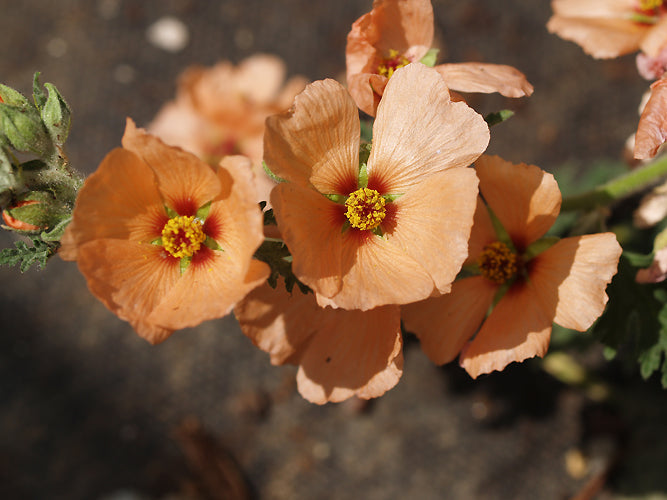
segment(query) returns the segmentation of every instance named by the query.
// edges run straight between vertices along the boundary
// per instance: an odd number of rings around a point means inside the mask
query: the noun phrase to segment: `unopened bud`
[[[49,192],[31,192],[21,197],[10,206],[3,210],[2,215],[3,220],[7,228],[18,231],[25,232],[37,232],[46,231],[54,227],[67,215]]]
[[[53,84],[47,83],[44,85],[48,91],[48,97],[41,111],[42,120],[48,131],[54,143],[61,146],[65,143],[69,133],[71,122],[71,109]]]
[[[43,157],[49,157],[53,152],[54,146],[47,130],[42,122],[39,111],[32,106],[26,106],[14,105],[6,103],[0,103],[0,131],[16,150],[24,152],[32,152]]]

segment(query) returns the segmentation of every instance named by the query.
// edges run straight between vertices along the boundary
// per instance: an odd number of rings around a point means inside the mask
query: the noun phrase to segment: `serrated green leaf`
[[[0,251],[0,265],[14,266],[18,264],[21,272],[26,272],[34,263],[39,264],[40,268],[44,268],[48,259],[55,254],[59,245],[56,243],[44,242],[37,238],[32,238],[32,246],[27,245],[24,241],[19,241],[15,242],[15,248],[7,248]]]

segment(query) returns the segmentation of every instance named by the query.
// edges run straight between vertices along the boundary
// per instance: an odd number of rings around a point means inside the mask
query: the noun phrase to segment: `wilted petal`
[[[403,362],[399,307],[388,306],[368,311],[322,310],[317,327],[317,332],[310,341],[299,362],[300,366],[297,376],[298,390],[304,398],[314,403],[339,402],[355,395],[364,399],[378,397],[396,385],[402,375]]]
[[[460,364],[473,378],[497,370],[502,370],[512,362],[519,362],[535,356],[543,356],[547,352],[552,325],[552,318],[546,315],[528,288],[520,285],[510,288],[493,310],[474,339],[463,348],[460,357]]]
[[[561,194],[557,183],[552,175],[533,165],[510,163],[497,156],[483,156],[474,164],[480,181],[480,191],[486,202],[501,222],[519,251],[523,251],[529,244],[543,236],[556,220],[561,206]]]
[[[312,83],[295,98],[294,106],[289,112],[269,117],[266,123],[266,131],[264,141],[264,159],[273,173],[280,177],[303,186],[313,185],[324,194],[347,194],[355,189],[358,172],[358,160],[360,125],[356,105],[344,87],[333,80],[325,80]],[[342,186],[346,189],[345,193],[341,192]]]
[[[605,290],[617,270],[618,261],[622,250],[613,232],[561,239],[554,245],[534,258],[529,264],[530,288],[546,314],[552,316],[555,322],[566,328],[584,331],[601,315],[608,300]]]
[[[402,306],[401,313],[406,330],[415,334],[419,338],[423,350],[435,364],[445,364],[456,358],[465,344],[475,333],[484,319],[498,287],[482,276],[477,276],[455,281],[449,294]]]
[[[638,159],[646,159],[654,157],[667,138],[667,77],[663,76],[662,78],[651,85],[651,95],[642,113],[635,138],[634,157]]]
[[[486,149],[489,139],[488,126],[482,117],[462,102],[452,103],[449,97],[449,92],[438,72],[419,63],[414,63],[397,70],[389,81],[379,106],[374,128],[373,146],[368,164],[369,184],[377,185],[383,193],[405,193],[415,183],[434,173],[450,168],[469,166]]]
[[[471,92],[490,93],[497,92],[504,96],[513,98],[526,96],[530,96],[533,92],[533,87],[527,80],[525,75],[512,66],[494,64],[474,63],[454,63],[438,65],[434,68],[440,73],[448,88],[462,92]]]

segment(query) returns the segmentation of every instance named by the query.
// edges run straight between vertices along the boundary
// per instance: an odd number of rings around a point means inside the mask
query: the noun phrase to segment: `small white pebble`
[[[113,75],[116,82],[123,84],[129,84],[134,80],[135,76],[135,72],[134,68],[126,64],[119,64],[114,70]]]
[[[171,52],[177,52],[183,50],[187,45],[189,41],[189,32],[187,27],[183,22],[176,18],[172,17],[163,17],[158,20],[148,27],[146,34],[148,41],[153,45],[163,50]]]
[[[55,37],[47,42],[46,49],[50,56],[57,58],[59,58],[65,55],[68,49],[67,42],[61,38]]]

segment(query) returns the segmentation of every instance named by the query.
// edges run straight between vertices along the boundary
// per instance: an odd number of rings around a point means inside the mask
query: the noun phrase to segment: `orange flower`
[[[658,80],[651,85],[651,94],[642,112],[635,138],[634,149],[634,157],[638,159],[648,159],[655,156],[667,137],[667,77],[663,76],[660,80]]]
[[[548,22],[547,27],[550,32],[580,45],[586,53],[596,58],[613,58],[640,50],[652,57],[656,57],[667,42],[667,7],[662,0],[552,0],[553,15]]]
[[[284,63],[278,57],[267,55],[255,55],[245,60],[237,68],[228,62],[221,62],[211,68],[191,67],[180,77],[176,100],[165,105],[148,128],[149,132],[158,136],[168,144],[181,147],[195,154],[211,165],[217,165],[224,155],[241,154],[249,157],[252,161],[258,187],[258,201],[266,201],[274,184],[261,167],[264,126],[265,118],[288,109],[296,94],[304,88],[306,81],[299,77],[292,78],[283,86],[286,71]]]
[[[76,260],[79,268],[86,278],[91,292],[119,317],[131,323],[139,335],[152,343],[162,342],[175,330],[196,325],[205,320],[220,317],[228,313],[237,301],[267,278],[269,270],[267,265],[251,258],[263,239],[261,213],[254,200],[254,185],[247,158],[241,157],[226,157],[217,171],[191,154],[164,144],[156,138],[135,127],[132,121],[128,120],[122,147],[110,152],[80,190],[71,222],[64,235],[59,255],[65,260]]]
[[[460,363],[472,377],[502,369],[510,363],[546,354],[553,321],[567,328],[584,331],[601,315],[608,300],[604,289],[616,272],[621,249],[613,233],[596,234],[562,239],[541,252],[535,247],[543,244],[538,241],[557,219],[561,202],[561,195],[553,176],[532,165],[513,165],[497,157],[483,156],[475,164],[480,183],[480,191],[490,210],[479,200],[469,245],[470,253],[467,264],[478,269],[480,274],[455,281],[450,294],[403,307],[403,318],[406,329],[413,332],[420,338],[423,350],[435,363],[442,364],[451,361],[461,352]],[[489,214],[491,210],[508,233],[509,240],[498,236]],[[505,289],[506,291],[487,318],[488,311]]]
[[[434,27],[433,10],[430,0],[374,0],[373,9],[354,22],[348,35],[346,53],[348,87],[359,108],[371,116],[375,116],[377,106],[389,79],[395,70],[412,62],[420,61],[432,46]],[[448,88],[463,92],[480,92],[485,93],[498,92],[507,97],[519,97],[532,94],[533,88],[522,73],[510,66],[478,63],[441,64],[435,67],[443,77]]]
[[[396,385],[402,374],[403,359],[399,306],[387,306],[367,311],[320,308],[312,294],[303,294],[296,286],[291,294],[287,292],[281,282],[275,290],[268,285],[256,288],[235,307],[234,311],[243,332],[261,349],[269,353],[273,364],[278,365],[288,363],[298,365],[297,382],[299,392],[307,400],[314,403],[339,402],[353,396],[365,399],[378,397]]]
[[[314,290],[320,305],[367,310],[381,305],[409,303],[449,289],[467,254],[467,242],[475,206],[477,182],[473,169],[466,169],[486,148],[489,138],[488,128],[482,117],[462,102],[452,102],[444,82],[436,71],[417,63],[397,70],[387,87],[374,124],[372,149],[367,161],[360,164],[360,124],[356,105],[345,89],[334,80],[316,81],[298,95],[291,111],[268,119],[264,147],[266,163],[275,174],[289,182],[279,184],[272,192],[271,199],[278,225],[293,257],[293,269],[296,276]]]

